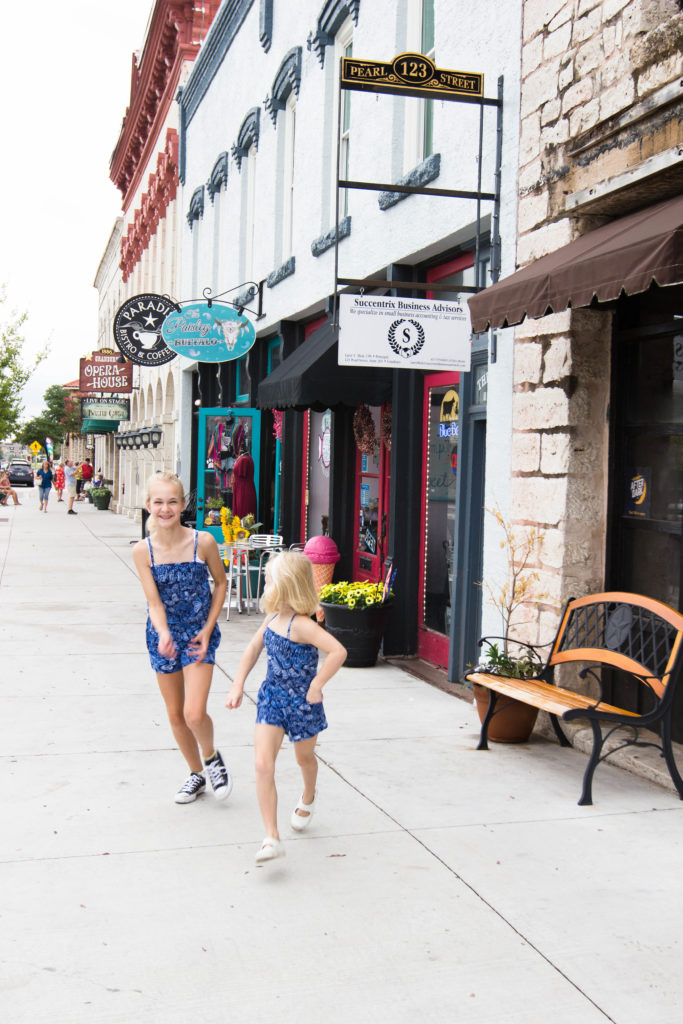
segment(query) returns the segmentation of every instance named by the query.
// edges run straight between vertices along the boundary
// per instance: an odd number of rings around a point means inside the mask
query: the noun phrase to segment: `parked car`
[[[12,486],[21,486],[34,487],[34,472],[28,460],[22,459],[12,459],[9,464],[8,470],[9,480]]]

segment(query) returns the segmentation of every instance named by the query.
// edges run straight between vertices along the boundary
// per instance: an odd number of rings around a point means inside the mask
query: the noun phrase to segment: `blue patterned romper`
[[[292,743],[309,739],[328,727],[322,702],[310,704],[306,699],[309,686],[317,671],[318,661],[318,650],[314,645],[297,643],[289,638],[294,615],[290,621],[286,637],[270,630],[270,622],[265,628],[263,638],[268,658],[266,678],[258,691],[256,723],[272,725],[284,729]]]
[[[206,624],[212,599],[207,565],[197,557],[198,532],[194,530],[194,560],[190,562],[155,564],[150,537],[147,540],[150,556],[151,571],[165,610],[168,625],[176,647],[176,657],[168,659],[159,654],[158,647],[159,637],[148,616],[146,628],[146,641],[152,667],[155,672],[165,674],[174,673],[195,662],[188,650],[188,644],[201,628]],[[215,664],[215,652],[222,638],[217,623],[211,634],[204,663]]]

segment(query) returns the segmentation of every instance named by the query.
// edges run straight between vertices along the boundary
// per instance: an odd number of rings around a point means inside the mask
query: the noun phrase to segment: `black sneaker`
[[[68,514],[77,515],[77,514],[74,510],[70,509],[69,509],[67,513]]]
[[[207,771],[216,799],[222,800],[227,798],[232,791],[233,781],[224,763],[220,752],[216,751],[212,757],[204,762],[206,766]]]
[[[204,792],[206,785],[206,780],[202,773],[192,772],[175,796],[175,802],[182,804],[193,802],[200,793]]]

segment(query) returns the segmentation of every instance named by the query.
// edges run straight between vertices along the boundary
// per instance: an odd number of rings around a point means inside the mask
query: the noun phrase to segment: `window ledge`
[[[293,275],[295,271],[295,257],[293,255],[278,268],[272,271],[268,276],[266,280],[267,287],[272,288],[274,287],[287,277]]]
[[[311,250],[314,257],[318,257],[326,251],[335,245],[335,228],[333,228],[325,234],[320,236],[311,243]],[[344,238],[349,236],[351,231],[351,217],[347,215],[339,224],[339,230],[338,237],[340,242]]]
[[[438,152],[429,156],[404,176],[397,184],[401,185],[419,187],[424,186],[439,176],[441,156]],[[408,197],[411,193],[385,191],[379,194],[378,203],[381,210],[386,210]]]

